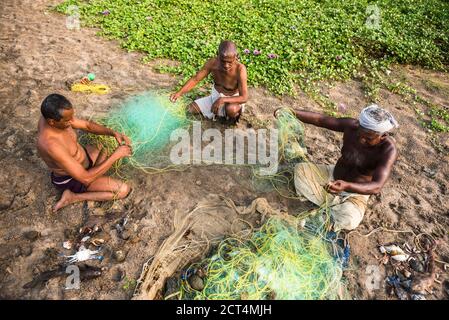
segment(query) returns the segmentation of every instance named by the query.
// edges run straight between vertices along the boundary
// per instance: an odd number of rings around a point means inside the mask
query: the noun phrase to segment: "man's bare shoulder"
[[[247,69],[245,65],[240,62],[238,62],[238,67],[237,65],[238,71],[238,73],[241,77],[244,73],[246,76],[247,70]]]
[[[238,63],[238,70],[241,71],[246,71],[247,69],[245,65],[243,63],[239,62]]]
[[[395,141],[392,137],[388,136],[384,141],[382,151],[383,149],[384,154],[388,156],[396,157],[398,156],[398,152],[397,147]]]
[[[37,142],[37,146],[38,150],[43,151],[49,154],[60,151],[61,150],[65,150],[65,144],[64,144],[58,139],[56,137],[50,136],[44,133],[44,134],[39,135]]]
[[[218,57],[215,57],[211,58],[206,62],[205,67],[211,70],[219,69],[218,68],[218,66],[219,62]]]
[[[346,133],[346,131],[347,131],[351,133],[356,133],[359,127],[359,123],[357,119],[347,117],[345,118],[336,118],[341,122],[342,122]]]

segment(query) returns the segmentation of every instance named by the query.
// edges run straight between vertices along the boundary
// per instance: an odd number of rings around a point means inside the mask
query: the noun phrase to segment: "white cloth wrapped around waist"
[[[195,102],[199,108],[204,117],[210,119],[215,119],[215,115],[212,111],[212,107],[213,103],[221,97],[231,97],[217,91],[214,85],[211,91],[211,95],[195,100]],[[216,116],[222,117],[226,117],[226,112],[224,104],[219,109]],[[242,110],[241,108],[241,113],[245,112],[244,111],[245,104],[241,104]],[[239,96],[239,92],[238,92],[234,94],[233,93],[232,97]]]

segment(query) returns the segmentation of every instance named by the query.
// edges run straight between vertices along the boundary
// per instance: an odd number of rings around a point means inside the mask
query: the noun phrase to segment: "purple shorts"
[[[68,175],[62,176],[56,176],[52,171],[51,176],[51,181],[54,186],[58,189],[62,191],[63,191],[67,189],[75,193],[83,193],[87,191],[87,186],[86,186],[77,180],[72,177]],[[88,169],[92,168],[93,164],[93,162],[88,153],[86,149],[86,154],[89,161],[89,165],[87,169]]]
[[[55,176],[52,172],[51,175],[51,180],[53,185],[58,189],[62,191],[68,189],[73,192],[76,193],[82,193],[86,192],[87,188],[86,186],[77,180],[76,180],[70,176],[66,175],[67,176]]]

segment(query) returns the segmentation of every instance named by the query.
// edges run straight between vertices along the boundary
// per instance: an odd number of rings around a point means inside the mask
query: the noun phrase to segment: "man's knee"
[[[355,229],[359,226],[362,221],[364,216],[364,212],[350,202],[346,202],[339,205],[334,206],[331,210],[331,214],[334,225],[334,231],[345,230],[349,231]]]
[[[296,164],[295,171],[296,174],[302,177],[308,168],[309,170],[310,168],[310,164],[306,162],[301,162]]]
[[[310,165],[311,164],[303,162],[305,163],[300,163],[296,164],[296,166],[294,170],[294,182],[296,190],[298,194],[304,194],[305,189],[306,190],[310,191],[313,186],[313,181],[309,178],[310,174]]]
[[[227,117],[235,119],[236,118],[240,115],[241,110],[241,106],[237,104],[230,104],[226,105],[226,115]]]
[[[128,184],[123,182],[120,186],[118,191],[117,194],[118,198],[121,199],[126,198],[130,192],[131,190],[131,188]]]
[[[95,146],[91,145],[88,145],[85,147],[88,153],[88,155],[94,164],[97,160],[100,155],[101,151],[100,149]]]
[[[108,156],[108,152],[103,148],[101,148],[98,156],[95,162],[94,163],[95,166],[97,166],[101,164],[106,160],[107,160]]]
[[[192,113],[199,113],[201,112],[199,107],[198,106],[195,102],[192,102],[188,107],[189,112]]]

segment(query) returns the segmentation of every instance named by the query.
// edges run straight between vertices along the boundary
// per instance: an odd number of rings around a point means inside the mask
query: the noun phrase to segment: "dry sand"
[[[266,197],[273,207],[296,208],[302,204],[285,200],[275,192],[257,193],[251,184],[249,169],[220,166],[190,168],[181,173],[173,172],[150,176],[131,170],[126,174],[135,191],[126,200],[112,204],[81,203],[67,207],[55,215],[50,211],[60,194],[52,187],[45,165],[37,156],[35,145],[40,104],[45,96],[54,92],[64,94],[73,102],[78,117],[99,117],[130,95],[153,89],[173,89],[177,82],[175,77],[154,72],[151,66],[141,63],[142,54],[124,52],[116,42],[99,38],[94,29],[68,30],[65,25],[65,17],[48,11],[49,6],[57,2],[41,0],[34,1],[2,0],[0,6],[0,98],[1,118],[0,179],[2,187],[0,195],[0,299],[129,299],[143,264],[171,232],[175,210],[187,212],[209,192],[226,195],[240,204],[246,204],[258,196]],[[430,233],[441,241],[437,251],[437,259],[449,261],[448,231],[449,227],[449,181],[448,158],[430,146],[428,133],[419,124],[412,108],[391,92],[381,92],[381,103],[394,113],[401,126],[394,135],[400,154],[390,179],[380,195],[371,197],[370,206],[358,231],[363,234],[381,226],[391,229]],[[64,278],[51,279],[44,288],[29,290],[21,289],[36,274],[49,269],[60,261],[58,254],[68,254],[61,244],[85,222],[103,224],[102,236],[106,239],[105,260],[100,265],[109,268],[102,277],[81,283],[81,290],[64,290]],[[351,296],[356,299],[395,299],[386,293],[384,277],[392,272],[389,266],[380,265],[381,280],[379,289],[371,291],[366,288],[367,266],[379,264],[374,255],[379,256],[377,246],[384,243],[413,244],[413,234],[380,231],[368,237],[351,233],[350,242],[352,247],[351,268],[345,272]],[[421,94],[435,103],[448,105],[449,75],[406,66],[398,66],[393,73],[406,77]],[[250,89],[249,114],[260,120],[270,119],[274,109],[282,105],[320,111],[318,106],[303,94],[293,97],[278,98],[261,89]],[[338,159],[342,135],[307,126],[306,140],[313,162],[331,164]],[[368,102],[358,81],[350,81],[325,89],[333,101],[348,105],[348,114],[355,115]],[[112,93],[105,95],[89,95],[69,92],[66,83],[82,77],[90,71],[97,75],[96,82],[111,85]],[[112,225],[125,214],[130,215],[131,238],[125,241],[119,238]],[[441,284],[436,283],[430,299],[447,299]],[[114,250],[122,250],[127,254],[124,262],[118,263],[110,256]],[[448,279],[448,273],[440,262],[436,264],[440,282]],[[22,235],[31,229],[41,233],[37,240],[28,240]],[[114,281],[113,276],[119,267],[127,273],[123,281]],[[249,116],[238,125],[243,127],[256,120]],[[448,149],[449,143],[446,135],[439,138]]]

